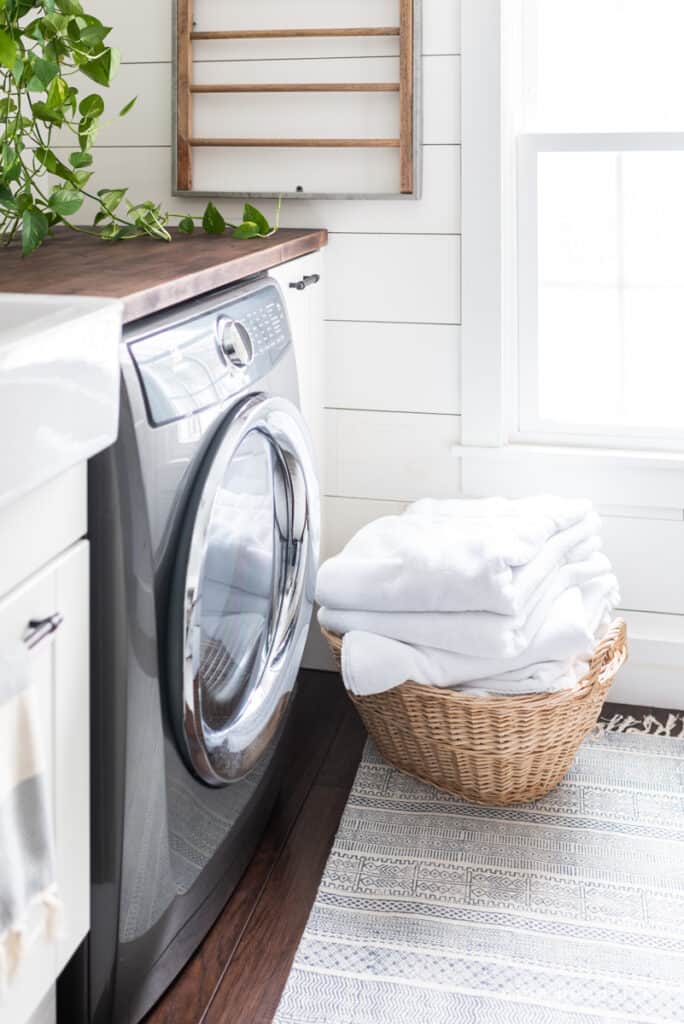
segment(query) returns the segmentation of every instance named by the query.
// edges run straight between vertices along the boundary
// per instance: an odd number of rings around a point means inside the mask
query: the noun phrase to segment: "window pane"
[[[684,0],[524,0],[523,62],[525,90],[524,131],[684,131],[684,61],[681,54],[684,37]]]
[[[538,154],[538,315],[540,411],[542,418],[569,423],[681,429],[684,425],[684,183],[684,152],[559,152]]]

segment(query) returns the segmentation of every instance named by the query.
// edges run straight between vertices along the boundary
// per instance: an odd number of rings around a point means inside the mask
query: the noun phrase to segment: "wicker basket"
[[[552,790],[569,770],[579,745],[597,721],[608,690],[627,655],[626,625],[620,619],[614,621],[594,651],[588,672],[576,687],[552,693],[515,696],[476,697],[452,690],[406,682],[386,692],[365,696],[349,695],[382,756],[397,769],[473,802],[500,805],[533,801]],[[338,635],[322,630],[339,665],[342,641]]]

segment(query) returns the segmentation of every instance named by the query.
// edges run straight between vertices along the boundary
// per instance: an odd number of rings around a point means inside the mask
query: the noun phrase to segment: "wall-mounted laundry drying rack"
[[[195,21],[195,0],[177,0],[175,193],[264,196],[380,198],[384,195],[414,197],[419,196],[420,110],[420,0],[396,0],[396,24],[381,26],[238,28],[202,28]],[[396,94],[398,106],[385,105],[389,130],[386,134],[335,132],[335,110],[326,121],[326,132],[311,136],[298,134],[297,121],[306,121],[307,108],[293,98],[287,108],[279,107],[278,124],[283,126],[282,134],[251,134],[251,126],[258,130],[258,120],[250,123],[250,134],[209,133],[207,111],[199,106],[210,97],[253,97],[257,95],[299,97],[304,104],[313,93],[328,97],[332,94]],[[388,61],[394,66],[398,56],[398,74],[389,80],[198,81],[196,46],[205,43],[202,59],[204,66],[215,60],[208,44],[231,44],[228,58],[223,50],[214,67],[231,68],[231,78],[243,57],[239,48],[246,42],[263,44],[259,59],[263,66],[316,66],[320,60],[298,60],[297,40],[397,40],[399,52],[384,49],[381,55],[370,55],[377,65],[374,80]],[[291,159],[294,151],[316,150],[338,151],[332,189],[319,186],[312,189],[297,183],[307,163]],[[357,187],[364,178],[364,165],[357,163],[349,189],[344,187],[344,153],[392,150],[397,163],[384,161],[384,178],[378,173],[379,189],[365,191]],[[251,151],[254,170],[265,165],[257,151],[280,151],[281,159],[271,162],[270,188],[231,187],[231,158],[240,150],[242,167],[248,170]],[[208,150],[226,153],[225,161],[213,163],[213,179],[197,172],[197,164]],[[292,57],[277,53],[277,64],[270,59],[268,45],[272,40],[293,40]],[[345,52],[332,60],[336,67],[345,62],[358,68],[361,63],[354,52]],[[363,122],[358,109],[345,112],[345,121]],[[288,161],[300,169],[289,170]],[[228,188],[216,186],[228,180]],[[231,120],[228,112],[219,119]],[[369,165],[369,180],[374,175]]]

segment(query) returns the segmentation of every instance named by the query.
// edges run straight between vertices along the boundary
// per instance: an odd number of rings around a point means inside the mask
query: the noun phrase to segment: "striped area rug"
[[[275,1020],[276,1024],[632,1024],[682,1024],[684,1020],[684,742],[671,736],[647,735],[633,722],[614,722],[583,745],[571,773],[557,790],[533,805],[490,809],[468,804],[389,768],[368,744]]]

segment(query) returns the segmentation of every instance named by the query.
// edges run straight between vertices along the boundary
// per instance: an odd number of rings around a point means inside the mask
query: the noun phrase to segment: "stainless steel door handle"
[[[320,274],[313,274],[311,275],[304,275],[303,278],[296,282],[292,282],[288,285],[291,289],[302,290],[312,285],[317,284],[320,280]]]
[[[22,639],[28,648],[32,649],[44,639],[58,630],[64,619],[63,615],[58,612],[42,619],[31,619],[28,623],[23,635]]]

